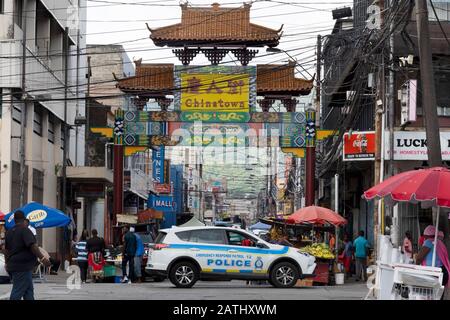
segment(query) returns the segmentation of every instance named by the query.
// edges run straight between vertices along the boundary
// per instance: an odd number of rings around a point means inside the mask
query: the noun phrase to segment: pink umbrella
[[[446,207],[450,208],[450,170],[442,167],[432,167],[434,168],[407,171],[389,178],[377,185],[364,192],[364,196],[367,200],[384,198],[388,204],[394,204],[400,202],[420,203],[425,207],[437,206],[438,210],[436,225],[438,227],[439,219],[439,211],[440,207]],[[435,264],[436,246],[434,246],[433,255],[433,267]],[[435,242],[437,244],[438,229],[436,227]]]
[[[347,220],[335,212],[329,209],[321,207],[315,206],[310,206],[298,210],[294,213],[286,218],[286,223],[293,223],[298,224],[302,223],[323,224],[328,223],[337,226],[343,225],[347,224]]]

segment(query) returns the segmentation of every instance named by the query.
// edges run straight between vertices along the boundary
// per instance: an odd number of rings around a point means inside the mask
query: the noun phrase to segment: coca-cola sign
[[[375,153],[376,149],[375,140],[375,132],[371,131],[372,132],[359,132],[345,133],[344,138],[343,157],[344,161],[351,161],[374,160],[375,158]]]

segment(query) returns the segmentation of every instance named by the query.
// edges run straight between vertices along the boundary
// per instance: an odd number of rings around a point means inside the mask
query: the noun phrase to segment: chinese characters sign
[[[208,66],[206,67],[193,66],[189,67],[183,66],[177,66],[175,69],[175,78],[176,86],[180,88],[175,96],[175,108],[182,111],[199,111],[238,112],[250,112],[256,103],[256,72],[255,67]]]

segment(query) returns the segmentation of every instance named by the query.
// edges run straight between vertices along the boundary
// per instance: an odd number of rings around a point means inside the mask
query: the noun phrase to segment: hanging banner
[[[197,111],[248,112],[256,106],[256,67],[252,66],[175,66],[175,86],[182,88],[176,92],[174,102],[176,110],[187,111]]]
[[[374,160],[376,147],[375,141],[376,139],[375,132],[371,131],[372,132],[353,132],[350,136],[349,132],[344,134],[343,160],[346,161],[357,161]]]
[[[148,202],[148,207],[159,211],[166,212],[172,212],[176,210],[176,203],[173,196],[171,195],[161,195],[157,196],[153,194],[149,197]]]
[[[165,149],[162,145],[155,150],[152,151],[152,158],[153,168],[152,172],[153,178],[157,183],[162,184],[165,182],[164,177],[164,167]]]
[[[426,131],[394,131],[394,160],[419,160],[423,161],[428,160]],[[440,132],[440,138],[442,158],[445,161],[450,161],[450,132]],[[385,144],[385,158],[390,160],[389,144],[390,146],[389,135],[386,135]]]

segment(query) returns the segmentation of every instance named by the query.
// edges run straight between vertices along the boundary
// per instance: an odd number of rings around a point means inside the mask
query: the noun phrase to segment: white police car
[[[167,276],[174,285],[181,288],[190,288],[199,280],[226,279],[259,280],[267,280],[275,287],[285,288],[294,286],[297,280],[312,276],[316,266],[314,257],[290,247],[271,244],[244,230],[225,227],[200,227],[176,227],[161,230],[153,246],[149,251],[146,272],[155,276]]]

